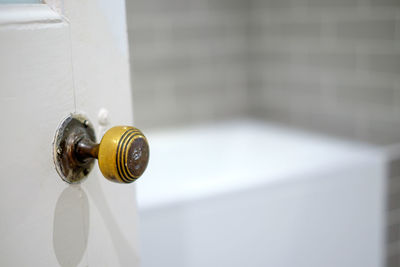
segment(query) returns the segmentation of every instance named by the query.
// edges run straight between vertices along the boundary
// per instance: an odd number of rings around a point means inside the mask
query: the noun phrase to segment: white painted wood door
[[[50,0],[45,4],[17,5],[0,5],[0,118],[1,126],[0,145],[1,149],[0,158],[0,266],[138,266],[135,185],[115,184],[104,179],[98,169],[97,163],[87,179],[82,184],[73,186],[62,181],[55,170],[52,154],[52,142],[58,123],[71,112],[85,113],[94,125],[99,140],[103,131],[98,122],[98,113],[101,108],[107,108],[110,116],[108,128],[115,125],[132,125],[132,114],[124,0],[111,1],[103,0]]]

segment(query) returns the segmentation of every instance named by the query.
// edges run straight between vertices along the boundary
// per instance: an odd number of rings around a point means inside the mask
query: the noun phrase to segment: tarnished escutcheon
[[[94,158],[79,158],[76,152],[77,143],[84,139],[95,143],[96,141],[95,133],[92,125],[88,119],[82,114],[71,114],[62,121],[56,132],[53,144],[53,154],[55,166],[58,173],[65,182],[70,183],[78,183],[85,179],[93,167],[94,163]]]

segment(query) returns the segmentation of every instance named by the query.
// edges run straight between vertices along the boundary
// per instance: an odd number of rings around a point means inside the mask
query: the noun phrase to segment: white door
[[[96,164],[88,178],[80,185],[69,185],[60,178],[55,169],[52,152],[52,143],[56,129],[63,118],[74,112],[85,113],[94,125],[98,140],[106,127],[117,125],[132,125],[132,114],[125,14],[125,4],[123,0],[112,1],[102,0],[50,0],[43,4],[0,4],[0,121],[1,125],[0,144],[1,149],[0,158],[0,266],[138,266],[135,184],[115,184],[103,178]],[[109,125],[99,125],[98,112],[103,108],[109,111]]]

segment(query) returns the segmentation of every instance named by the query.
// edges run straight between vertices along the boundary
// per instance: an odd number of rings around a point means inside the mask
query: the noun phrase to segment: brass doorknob
[[[99,168],[104,176],[111,181],[121,183],[131,183],[141,176],[145,170],[147,166],[149,158],[149,148],[147,140],[141,131],[136,128],[127,126],[118,126],[110,129],[106,132],[99,144],[94,143],[85,137],[76,144],[76,154],[79,159],[83,160],[90,157],[98,159]]]
[[[110,129],[106,132],[99,143],[95,141],[93,128],[87,119],[80,115],[73,114],[72,118],[68,119],[67,127],[62,125],[56,135],[55,144],[56,154],[55,159],[58,172],[64,180],[71,183],[75,183],[81,181],[90,171],[92,167],[94,158],[97,158],[99,167],[104,177],[111,181],[119,183],[132,183],[143,174],[147,166],[149,159],[149,147],[147,139],[139,129],[128,126],[117,126]],[[62,135],[59,131],[64,129]]]

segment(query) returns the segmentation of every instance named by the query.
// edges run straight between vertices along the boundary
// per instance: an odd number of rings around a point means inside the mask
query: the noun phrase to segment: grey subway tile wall
[[[378,144],[398,143],[400,139],[400,1],[396,0],[198,0],[154,0],[142,1],[127,1],[135,118],[136,122],[140,127],[153,128],[236,117],[251,116]]]
[[[397,155],[396,159],[389,160],[388,175],[389,176],[387,190],[388,194],[387,215],[387,239],[387,257],[386,267],[396,267],[400,266],[400,204],[400,161]]]
[[[400,1],[338,0],[279,1],[253,0],[250,15],[250,48],[249,94],[251,111],[254,116],[271,120],[275,120],[295,126],[383,145],[400,142],[400,37]]]
[[[167,126],[248,116],[377,144],[386,145],[400,143],[400,0],[149,0],[145,1],[129,0],[127,5],[135,120],[138,128],[158,128]],[[399,249],[400,226],[399,199],[399,176],[400,162],[395,160],[389,167],[388,186],[387,266],[400,266],[400,254]]]
[[[246,99],[247,93],[247,67],[244,63],[247,59],[247,38],[248,2],[240,0],[219,0],[215,1],[203,0],[190,1],[182,0],[150,0],[146,1],[127,1],[128,23],[131,52],[132,83],[134,100],[134,109],[136,124],[143,128],[156,128],[171,125],[221,119],[237,116],[244,113],[247,107]]]

